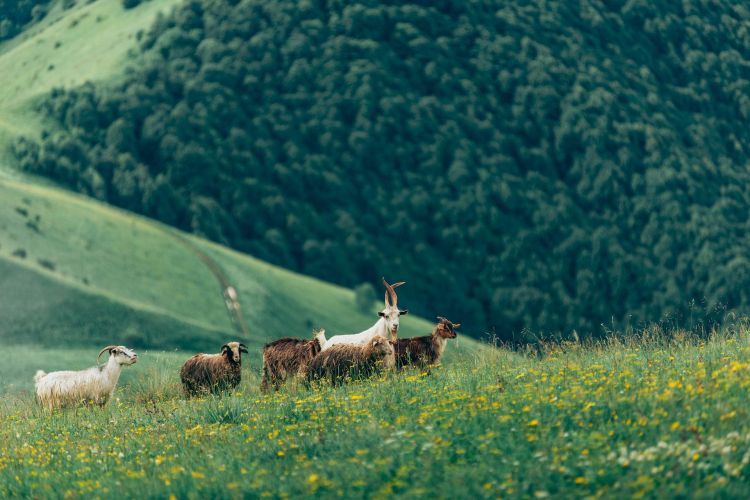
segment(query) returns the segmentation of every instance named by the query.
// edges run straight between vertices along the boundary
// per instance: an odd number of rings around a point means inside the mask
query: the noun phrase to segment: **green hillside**
[[[741,4],[722,1],[426,1],[148,0],[126,12],[120,0],[51,0],[44,16],[22,0],[13,24],[0,22],[0,40],[22,31],[0,47],[0,498],[494,498],[750,498],[750,320],[733,313],[696,336],[689,328],[629,327],[653,318],[692,325],[750,308],[750,207],[750,137],[741,118],[750,115],[750,12]],[[271,338],[308,335],[318,325],[332,335],[362,330],[376,321],[380,301],[361,308],[362,293],[311,276],[348,284],[404,279],[398,303],[412,312],[401,320],[401,336],[428,334],[438,313],[465,324],[493,325],[504,336],[528,327],[558,331],[582,324],[576,340],[542,341],[524,352],[485,347],[471,338],[483,330],[470,328],[449,342],[441,366],[389,372],[336,386],[289,383],[281,392],[261,393],[259,385],[260,347]],[[33,372],[91,367],[100,348],[112,342],[137,348],[138,363],[125,369],[107,406],[47,410],[34,401]],[[178,377],[180,366],[194,351],[213,351],[230,338],[248,343],[240,385],[231,393],[185,398]],[[230,316],[222,293],[229,284],[238,290],[241,313]],[[582,338],[610,327],[604,339]],[[156,15],[172,6],[180,9],[166,18]]]
[[[206,255],[238,291],[244,319],[249,326],[250,337],[241,339],[252,346],[249,362],[257,370],[261,343],[285,335],[307,337],[313,326],[324,326],[330,334],[349,333],[367,328],[376,321],[376,304],[368,315],[357,310],[353,291],[295,274],[80,195],[76,195],[15,171],[13,161],[0,156],[0,318],[0,345],[31,344],[43,347],[38,362],[19,363],[4,367],[0,374],[0,391],[9,384],[28,389],[32,372],[44,362],[51,368],[83,368],[93,363],[92,353],[102,345],[121,342],[143,350],[170,349],[215,351],[225,340],[239,336],[227,312],[220,283],[200,254]],[[35,99],[60,83],[73,85],[89,79],[112,82],[119,79],[135,41],[135,32],[148,26],[157,13],[176,3],[170,0],[152,0],[132,10],[124,11],[119,0],[100,0],[61,11],[56,4],[46,18],[15,39],[0,45],[0,123],[6,123],[0,147],[20,133],[41,133],[41,120],[33,113]],[[402,322],[403,335],[427,334],[432,323],[411,315]],[[409,306],[409,285],[401,293],[402,304]],[[471,351],[474,344],[464,338],[460,344]],[[40,72],[53,62],[57,72]]]
[[[522,332],[600,335],[608,328],[667,320],[681,325],[720,321],[727,310],[750,312],[749,208],[750,94],[750,10],[736,2],[529,1],[405,2],[332,2],[193,0],[152,26],[140,44],[141,65],[117,86],[88,85],[55,93],[42,104],[46,114],[65,130],[42,141],[22,141],[16,151],[25,170],[50,177],[80,191],[295,270],[349,286],[377,279],[380,273],[402,276],[416,287],[412,310],[428,314],[434,306],[480,331],[493,329],[505,339]]]
[[[45,120],[34,113],[34,102],[56,87],[79,85],[89,80],[108,81],[121,77],[131,49],[136,48],[136,33],[148,29],[160,12],[168,12],[171,7],[179,4],[181,0],[151,0],[135,9],[123,10],[122,0],[98,0],[94,2],[79,0],[72,8],[63,9],[61,1],[53,3],[51,11],[44,19],[13,39],[0,44],[0,173],[9,168],[7,144],[18,134],[37,136],[41,131]]]
[[[193,349],[212,349],[229,337],[236,336],[225,307],[219,283],[194,251],[199,249],[214,260],[237,289],[251,336],[247,341],[259,343],[284,335],[307,336],[313,326],[325,326],[330,333],[352,332],[366,328],[377,320],[375,304],[370,315],[356,310],[354,292],[290,272],[197,238],[187,238],[188,246],[171,229],[58,189],[9,180],[0,180],[0,307],[4,320],[0,330],[2,343],[37,342],[47,346],[84,345],[126,341],[136,346],[153,348],[177,347]],[[432,324],[416,317],[406,317],[402,324],[404,336],[429,333]],[[401,292],[401,302],[408,306],[408,284]]]
[[[325,326],[329,334],[354,332],[368,327],[377,320],[375,304],[370,315],[356,309],[354,292],[290,272],[197,238],[175,236],[175,231],[150,221],[55,188],[8,180],[0,180],[0,318],[0,345],[15,352],[29,353],[0,370],[0,392],[10,387],[30,389],[33,372],[41,366],[54,369],[83,368],[93,363],[93,355],[102,344],[121,343],[152,352],[158,349],[213,352],[229,338],[240,338],[252,347],[248,362],[252,370],[259,369],[261,344],[282,336],[308,337],[312,326]],[[194,250],[203,252],[215,261],[238,292],[251,335],[242,339],[232,325],[224,305],[220,285]],[[402,336],[428,334],[432,324],[415,316],[407,316],[402,323]],[[463,336],[448,351],[448,357],[475,350],[475,343]],[[408,285],[401,290],[401,302],[408,306]],[[20,349],[10,346],[21,344],[28,346]]]

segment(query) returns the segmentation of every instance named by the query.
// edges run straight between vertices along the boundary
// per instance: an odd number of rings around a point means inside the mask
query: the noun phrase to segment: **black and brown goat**
[[[347,379],[362,379],[380,373],[386,369],[392,369],[395,364],[395,355],[393,347],[387,338],[380,336],[375,336],[365,345],[347,344],[338,344],[320,353],[311,360],[307,367],[306,376],[307,385],[316,380],[328,379],[332,385],[337,385]]]
[[[263,371],[261,383],[261,390],[265,392],[269,390],[271,385],[276,391],[284,384],[289,377],[300,376],[304,375],[307,365],[321,350],[326,341],[324,329],[314,331],[314,339],[308,340],[289,338],[282,338],[265,345],[263,349]]]
[[[249,352],[244,344],[237,342],[229,342],[223,345],[219,354],[196,354],[185,362],[180,371],[180,375],[184,391],[189,396],[194,396],[203,393],[214,393],[234,389],[241,381],[241,354]]]
[[[438,317],[439,322],[433,330],[432,334],[427,336],[399,339],[391,342],[394,347],[395,353],[396,367],[401,368],[411,365],[417,366],[422,368],[439,363],[444,351],[448,339],[456,338],[455,329],[459,328],[461,324],[455,324],[443,317]]]

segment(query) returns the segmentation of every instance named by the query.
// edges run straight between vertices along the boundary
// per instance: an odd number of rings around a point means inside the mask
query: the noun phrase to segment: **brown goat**
[[[314,330],[314,339],[308,340],[289,338],[282,338],[265,345],[263,349],[263,371],[261,383],[261,390],[267,392],[272,384],[275,390],[279,390],[288,378],[303,375],[308,364],[321,350],[325,340],[325,330]]]
[[[197,354],[186,361],[182,367],[180,373],[183,388],[187,396],[193,396],[203,393],[216,393],[235,388],[241,382],[241,353],[248,353],[247,348],[244,344],[237,342],[230,342],[223,345],[219,354]]]
[[[375,336],[366,345],[346,344],[338,344],[322,352],[313,358],[307,367],[306,380],[307,385],[314,381],[328,378],[332,385],[336,385],[348,378],[353,379],[365,378],[381,372],[385,369],[392,369],[395,364],[395,356],[393,347],[388,339],[381,336]]]
[[[455,324],[443,317],[438,317],[439,322],[433,330],[432,334],[427,336],[400,339],[390,342],[394,345],[396,366],[399,369],[409,365],[415,365],[423,368],[427,366],[439,363],[446,346],[447,339],[456,338],[455,329],[459,328],[461,324]]]

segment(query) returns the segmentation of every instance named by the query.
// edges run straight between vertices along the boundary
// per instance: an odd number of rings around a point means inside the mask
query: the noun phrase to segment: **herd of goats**
[[[382,279],[386,289],[384,309],[377,314],[381,317],[371,328],[357,334],[339,335],[326,339],[324,330],[315,330],[313,340],[283,338],[265,345],[263,351],[263,369],[261,387],[262,391],[277,390],[291,377],[301,377],[307,386],[316,381],[328,380],[334,386],[348,380],[365,378],[390,369],[400,369],[410,365],[425,367],[439,363],[447,341],[456,337],[455,329],[461,326],[441,317],[430,335],[398,340],[399,318],[409,312],[398,308],[396,289],[405,282],[399,282],[392,285]],[[38,370],[34,378],[37,401],[44,407],[50,409],[81,404],[105,405],[111,397],[117,384],[122,367],[136,363],[138,355],[127,347],[111,345],[102,349],[97,357],[97,366],[81,371],[60,371],[48,373]],[[241,354],[249,352],[244,344],[237,342],[224,343],[219,354],[197,354],[186,361],[180,371],[182,386],[187,396],[226,391],[237,387],[241,380]],[[104,351],[110,354],[106,364],[99,366],[99,360]]]

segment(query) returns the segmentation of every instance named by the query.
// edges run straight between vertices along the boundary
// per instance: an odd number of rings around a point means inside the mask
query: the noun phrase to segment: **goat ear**
[[[239,350],[240,352],[244,353],[248,353],[247,347],[242,344],[241,343]]]
[[[225,350],[229,350],[229,346],[228,344],[224,344],[223,346],[222,344],[221,351],[224,352]]]
[[[405,310],[399,310],[400,315],[407,315],[408,313],[408,309],[403,309]]]
[[[456,329],[460,327],[462,325],[459,323],[455,323],[454,325],[453,323],[453,328]]]
[[[384,313],[386,312],[380,311],[378,312],[378,316],[383,317],[385,317],[386,314]]]

